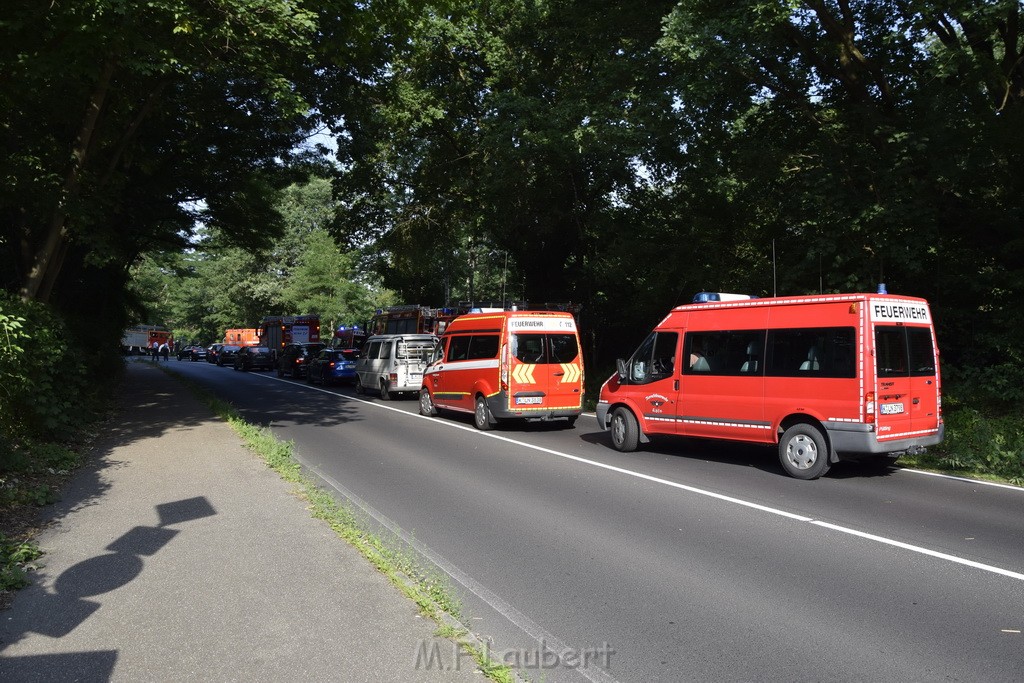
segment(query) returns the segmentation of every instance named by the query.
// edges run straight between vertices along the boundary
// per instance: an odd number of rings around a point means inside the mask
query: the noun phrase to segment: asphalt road
[[[452,414],[430,419],[418,416],[416,402],[357,397],[349,388],[326,390],[265,373],[241,373],[207,364],[170,361],[170,368],[200,383],[235,406],[248,420],[268,425],[282,438],[293,440],[303,465],[445,571],[464,602],[464,623],[492,643],[495,657],[520,666],[524,677],[544,681],[833,680],[1024,681],[1024,491],[894,469],[880,475],[853,464],[841,464],[820,480],[805,482],[783,476],[772,449],[678,439],[658,441],[631,455],[615,452],[590,415],[569,430],[538,426],[505,426],[486,434],[473,430],[469,418]]]

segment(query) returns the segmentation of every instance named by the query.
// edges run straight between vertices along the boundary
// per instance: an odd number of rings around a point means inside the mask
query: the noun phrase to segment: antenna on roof
[[[775,240],[773,237],[772,242],[772,255],[773,277],[773,297],[777,297],[777,276],[776,259]]]

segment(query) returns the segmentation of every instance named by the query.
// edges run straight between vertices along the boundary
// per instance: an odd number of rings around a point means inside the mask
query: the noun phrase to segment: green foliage
[[[83,418],[92,413],[86,405],[94,387],[90,384],[87,364],[64,323],[45,305],[34,303],[25,304],[10,296],[0,294],[0,313],[6,320],[6,339],[0,357],[0,437],[0,470],[17,457],[16,452],[26,439],[49,437],[53,434],[69,435],[75,433]]]
[[[29,584],[27,572],[37,568],[35,561],[43,554],[34,543],[26,542],[15,542],[0,533],[0,590],[6,590],[19,589]]]
[[[944,443],[933,451],[912,461],[923,466],[971,475],[990,475],[1024,487],[1024,417],[1019,409],[1011,412],[998,412],[990,405],[983,410],[972,404],[965,405],[954,402],[945,412],[946,436]]]

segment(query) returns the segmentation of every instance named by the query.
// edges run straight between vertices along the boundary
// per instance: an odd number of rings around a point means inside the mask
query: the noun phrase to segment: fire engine
[[[610,431],[612,444],[618,451],[632,451],[656,433],[777,445],[779,461],[787,474],[800,479],[817,479],[840,459],[867,459],[886,466],[904,453],[916,453],[941,442],[944,434],[938,352],[929,304],[924,299],[887,294],[881,285],[878,293],[757,298],[709,293],[698,294],[694,303],[673,308],[629,359],[617,361],[617,372],[602,385],[596,412],[599,428]]]
[[[293,343],[307,343],[320,341],[320,320],[318,315],[299,315],[295,316],[269,316],[262,319],[256,331],[261,346],[269,348],[273,354],[279,353],[286,344]]]
[[[449,322],[455,318],[461,311],[453,307],[434,308],[416,304],[410,305],[397,305],[377,310],[367,326],[367,330],[371,335],[390,334],[441,334]]]
[[[331,340],[329,344],[330,348],[343,349],[360,349],[364,346],[367,336],[363,329],[356,325],[341,325],[335,329]]]
[[[121,341],[122,351],[127,354],[148,353],[154,340],[159,344],[166,343],[173,348],[174,339],[173,334],[164,327],[156,325],[138,325],[125,330]]]

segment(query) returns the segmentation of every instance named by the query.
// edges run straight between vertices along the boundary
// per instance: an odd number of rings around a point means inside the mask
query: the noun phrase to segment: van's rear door
[[[899,325],[876,325],[875,330],[875,357],[877,377],[877,432],[879,441],[907,438],[912,431],[911,420],[911,379],[907,369],[908,361],[905,328]]]
[[[509,318],[509,366],[507,375],[509,411],[535,411],[581,407],[583,375],[582,360],[575,322],[571,316],[525,316]]]
[[[931,328],[900,325],[875,327],[876,360],[878,379],[877,403],[879,440],[920,436],[937,430],[939,419],[939,393],[936,348]]]

